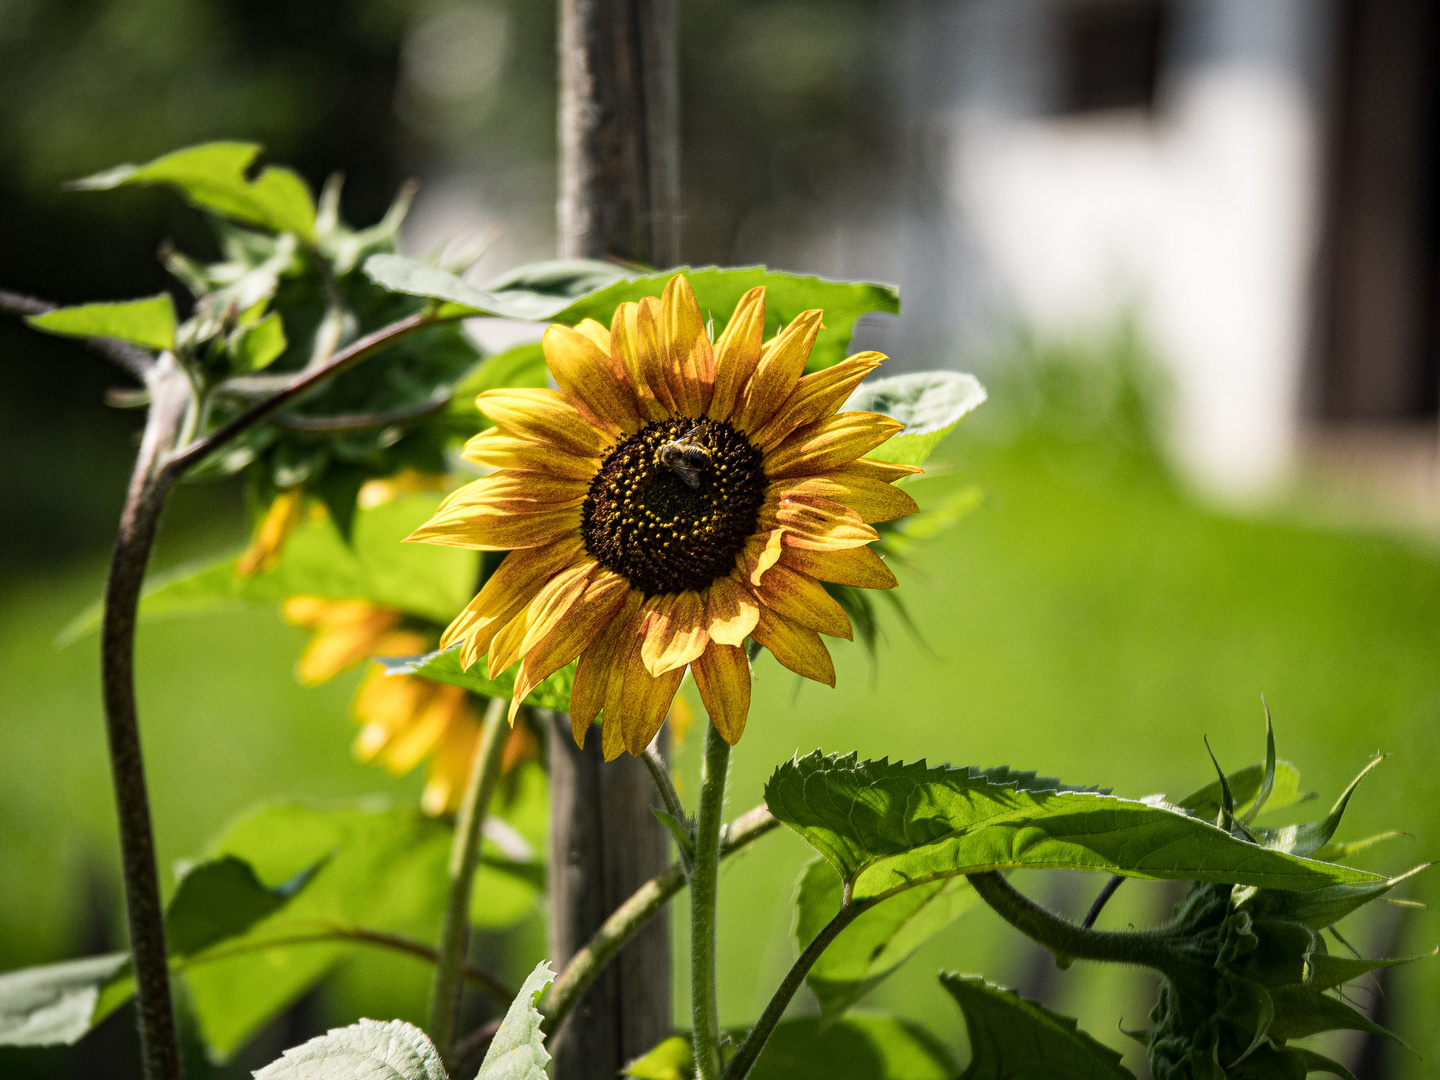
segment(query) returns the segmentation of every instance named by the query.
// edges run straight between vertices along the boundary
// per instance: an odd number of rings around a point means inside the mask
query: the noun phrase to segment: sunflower
[[[423,810],[432,815],[456,811],[480,735],[482,707],[466,689],[411,675],[390,675],[377,663],[366,674],[352,701],[352,712],[361,729],[352,747],[360,762],[380,761],[393,775],[404,775],[429,756],[429,769],[421,801]],[[403,612],[366,601],[299,596],[289,598],[282,608],[287,621],[316,632],[297,662],[296,676],[303,685],[316,686],[358,664],[377,657],[409,655],[426,651],[434,645],[434,634],[404,627]],[[521,724],[512,730],[503,754],[502,769],[505,773],[535,753],[539,744],[527,726]]]
[[[823,314],[807,310],[766,343],[764,288],[750,290],[713,346],[688,281],[676,275],[659,298],[621,304],[608,329],[593,320],[546,330],[542,349],[558,389],[499,389],[480,394],[476,405],[496,425],[469,441],[463,455],[492,473],[453,492],[410,540],[508,553],[493,576],[443,634],[440,647],[462,644],[466,669],[484,655],[492,678],[518,662],[512,709],[543,679],[578,658],[570,706],[574,737],[582,745],[590,725],[603,713],[602,748],[606,759],[641,753],[657,733],[688,665],[713,724],[732,745],[742,736],[749,708],[748,636],[797,674],[834,687],[835,669],[820,634],[851,639],[850,621],[822,582],[870,588],[894,588],[897,580],[868,544],[879,537],[871,525],[916,511],[912,498],[890,485],[918,468],[863,458],[903,426],[891,418],[871,412],[836,412],[862,379],[886,359],[878,353],[859,353],[824,371],[803,375]]]

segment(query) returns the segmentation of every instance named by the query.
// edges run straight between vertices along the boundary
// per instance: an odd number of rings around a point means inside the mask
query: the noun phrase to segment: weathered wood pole
[[[617,258],[666,268],[677,261],[678,145],[675,0],[559,0],[559,249],[562,257]],[[571,738],[568,717],[553,717],[549,741],[552,794],[550,876],[552,961],[561,967],[626,897],[669,864],[669,836],[649,810],[660,803],[644,765],[626,756],[608,765],[601,760],[598,731],[580,751]],[[672,1026],[671,951],[669,914],[663,913],[630,942],[585,995],[552,1040],[556,1080],[615,1080],[620,1068],[670,1034]]]

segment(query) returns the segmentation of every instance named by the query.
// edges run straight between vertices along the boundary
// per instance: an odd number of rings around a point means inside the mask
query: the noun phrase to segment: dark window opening
[[[1060,108],[1063,113],[1077,113],[1123,108],[1153,109],[1167,16],[1164,0],[1072,0],[1061,9],[1059,32],[1060,66]]]

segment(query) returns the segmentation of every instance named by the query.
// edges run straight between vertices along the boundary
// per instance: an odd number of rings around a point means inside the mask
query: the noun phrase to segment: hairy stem
[[[159,464],[172,445],[190,400],[189,382],[168,355],[148,377],[152,401],[121,518],[105,591],[102,631],[102,688],[112,781],[116,801],[130,943],[132,952],[143,1065],[147,1080],[179,1080],[180,1070],[152,824],[137,717],[134,680],[134,639],[137,608],[147,566],[171,480]]]
[[[538,1007],[544,1018],[541,1029],[547,1036],[557,1030],[574,1005],[617,953],[662,907],[681,891],[688,879],[684,863],[677,862],[642,886],[610,916],[583,949],[576,953],[552,983]],[[725,828],[720,857],[726,857],[777,827],[779,822],[761,805],[735,819]]]
[[[764,1011],[739,1048],[724,1075],[724,1080],[744,1080],[782,1017],[792,998],[819,957],[840,932],[871,905],[851,901],[848,886],[845,900],[840,910],[806,947],[789,970],[767,1005]]]
[[[506,719],[509,702],[503,698],[492,698],[489,703],[467,783],[457,815],[454,839],[449,864],[450,888],[439,948],[430,1013],[430,1035],[448,1067],[451,1061],[468,936],[471,894],[480,856],[483,827],[491,798],[499,779],[508,726]]]
[[[966,875],[979,896],[1004,919],[1027,936],[1049,949],[1061,963],[1076,959],[1147,966],[1170,976],[1182,961],[1173,947],[1171,936],[1164,931],[1124,932],[1097,931],[1078,926],[1044,909],[1015,890],[998,871]]]
[[[716,977],[716,915],[722,817],[730,748],[713,724],[707,722],[695,840],[694,863],[690,878],[691,902],[691,988],[694,1055],[698,1080],[721,1080],[723,1069],[719,1045],[720,1039]]]

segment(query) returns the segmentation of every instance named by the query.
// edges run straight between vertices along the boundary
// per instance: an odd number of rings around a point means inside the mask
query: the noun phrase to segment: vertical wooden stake
[[[675,0],[559,0],[559,247],[562,257],[615,258],[667,268],[677,262],[678,142]],[[552,960],[559,969],[594,933],[608,915],[639,886],[665,869],[669,858],[669,836],[649,810],[660,802],[644,764],[627,756],[608,764],[602,762],[597,731],[583,751],[574,746],[567,717],[554,717],[549,738],[552,795],[550,887]],[[672,1025],[671,951],[669,914],[663,911],[623,949],[606,973],[591,987],[551,1041],[556,1080],[614,1080],[622,1066],[670,1034]]]

